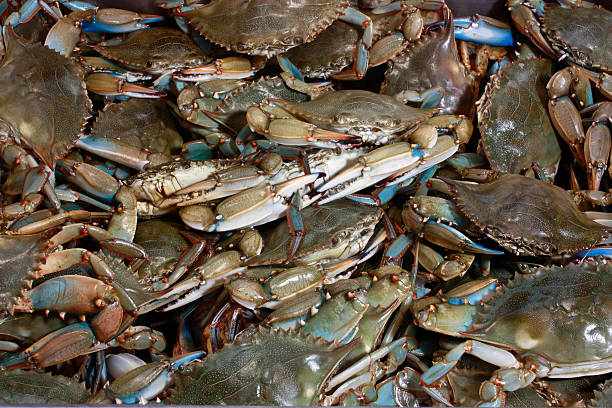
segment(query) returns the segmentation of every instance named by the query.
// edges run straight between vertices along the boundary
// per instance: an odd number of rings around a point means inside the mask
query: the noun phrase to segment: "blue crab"
[[[511,12],[512,19],[519,30],[528,37],[545,53],[554,58],[564,59],[584,67],[609,74],[612,69],[612,61],[608,47],[612,37],[612,12],[587,1],[577,1],[571,0],[559,1],[562,5],[551,3],[546,3],[542,0],[529,1],[529,8],[524,0],[509,0],[507,4]],[[543,20],[540,26],[533,13]]]
[[[208,4],[182,8],[179,15],[186,18],[208,39],[236,52],[271,57],[298,45],[311,41],[322,31],[338,19],[363,27],[364,32],[356,47],[358,55],[352,68],[335,76],[340,79],[359,79],[363,76],[368,65],[368,51],[372,43],[372,23],[369,17],[350,7],[348,1],[302,0],[290,3],[285,3],[274,0],[259,0],[246,3],[236,0],[218,0]],[[224,25],[219,25],[218,21],[225,21]],[[276,30],[268,30],[272,25]]]
[[[609,295],[612,273],[611,265],[605,262],[574,264],[563,267],[540,268],[527,275],[518,276],[505,287],[498,290],[481,306],[472,304],[456,305],[447,303],[435,305],[417,312],[418,325],[427,329],[470,339],[454,347],[441,362],[435,364],[421,376],[423,384],[431,390],[440,379],[455,366],[464,353],[471,354],[500,367],[480,388],[482,403],[488,406],[503,406],[506,391],[514,391],[527,386],[537,378],[568,378],[609,373],[612,369],[612,357],[609,353]]]
[[[550,119],[545,106],[544,93],[551,74],[551,61],[546,59],[526,59],[522,58],[509,65],[502,67],[497,74],[492,76],[481,98],[477,104],[478,126],[482,136],[482,147],[493,170],[505,173],[523,173],[530,170],[533,163],[537,163],[548,179],[554,179],[561,156],[561,151]]]

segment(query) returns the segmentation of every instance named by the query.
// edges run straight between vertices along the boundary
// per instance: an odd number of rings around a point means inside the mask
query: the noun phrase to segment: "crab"
[[[356,344],[357,340],[341,345],[291,331],[273,330],[260,327],[252,327],[238,336],[234,342],[208,357],[200,364],[196,366],[192,374],[178,379],[176,389],[168,401],[172,404],[268,404],[272,403],[280,405],[312,405],[317,403],[322,394],[326,381],[340,362]],[[237,371],[241,373],[240,379],[234,375]],[[218,386],[221,379],[224,386]]]
[[[465,352],[500,367],[489,380],[484,382],[480,389],[481,402],[491,406],[502,406],[505,398],[504,393],[526,387],[537,378],[568,378],[609,373],[612,369],[612,358],[607,347],[609,336],[606,323],[609,315],[609,304],[606,300],[609,292],[612,273],[610,263],[591,263],[571,264],[565,267],[537,268],[527,275],[518,276],[505,287],[497,290],[483,306],[442,304],[433,305],[416,313],[419,326],[434,331],[470,339],[454,347],[441,362],[435,364],[421,376],[422,383],[430,392],[439,380],[454,367]]]
[[[368,65],[368,51],[372,44],[372,23],[369,17],[350,6],[348,1],[338,0],[331,2],[316,0],[301,0],[290,5],[274,0],[259,0],[246,4],[236,0],[219,0],[203,6],[199,5],[182,8],[179,15],[186,18],[205,37],[211,41],[236,52],[269,57],[276,55],[296,46],[312,41],[318,34],[338,19],[362,27],[364,31],[356,46],[356,57],[352,68],[337,74],[335,78],[356,80],[362,78]],[[228,22],[223,26],[218,26],[217,21]],[[274,31],[267,30],[271,26],[277,27]]]
[[[351,146],[365,144],[384,144],[414,132],[418,125],[430,124],[421,130],[426,135],[426,141],[421,143],[428,147],[435,143],[435,132],[439,127],[456,129],[457,141],[466,142],[471,135],[471,130],[461,125],[465,118],[459,117],[446,118],[449,124],[427,122],[437,110],[429,108],[414,108],[405,105],[394,97],[363,90],[341,90],[343,91],[326,92],[308,102],[293,102],[276,99],[267,100],[267,104],[250,107],[247,111],[247,120],[252,130],[263,135],[269,140],[285,145],[306,145],[321,147]],[[438,87],[431,92],[441,92]],[[464,130],[466,134],[458,134],[460,130]]]
[[[381,88],[381,93],[389,95],[396,95],[401,99],[410,96],[405,90],[420,92],[435,87],[440,87],[445,90],[438,104],[441,114],[461,114],[471,118],[474,114],[474,103],[477,98],[480,77],[486,69],[489,57],[499,57],[504,52],[490,47],[482,47],[478,50],[476,73],[470,70],[469,58],[462,46],[461,61],[455,39],[455,32],[462,26],[455,27],[455,21],[450,10],[445,9],[447,16],[443,27],[437,30],[431,30],[427,32],[419,39],[412,43],[400,54],[389,59],[388,66]]]
[[[571,253],[594,246],[608,236],[607,227],[592,221],[577,208],[565,190],[545,182],[523,176],[507,174],[488,184],[471,184],[445,179],[444,181],[449,184],[457,206],[477,228],[508,250],[517,254],[545,255]],[[562,225],[556,221],[560,218],[566,220]],[[521,219],[516,218],[517,213],[523,215]],[[490,200],[500,200],[497,205]]]
[[[481,141],[482,147],[493,170],[505,173],[523,174],[531,169],[532,164],[536,163],[548,179],[554,179],[561,156],[561,150],[552,124],[544,104],[543,95],[551,74],[551,60],[538,58],[532,59],[521,58],[513,63],[502,67],[497,74],[492,76],[481,98],[477,103],[478,126],[482,136]]]
[[[112,40],[90,46],[105,57],[119,62],[130,69],[135,69],[157,77],[154,82],[156,90],[129,83],[140,76],[126,77],[119,69],[95,70],[87,76],[88,90],[102,95],[111,96],[118,95],[145,98],[159,98],[166,95],[165,89],[169,87],[170,78],[176,81],[207,81],[218,78],[245,78],[250,76],[261,67],[261,61],[257,60],[251,61],[242,57],[229,57],[211,61],[209,56],[186,34],[179,30],[168,27],[155,27],[136,31],[122,41]]]
[[[529,1],[529,8],[524,0],[510,0],[506,3],[511,12],[512,19],[517,28],[528,37],[546,54],[554,58],[564,59],[587,68],[609,74],[612,70],[612,59],[608,50],[608,46],[611,40],[612,24],[612,12],[595,4],[583,1],[566,0],[562,2],[563,6],[551,3],[546,3],[542,0]],[[543,20],[540,26],[533,13]]]
[[[0,80],[2,92],[0,98],[0,106],[2,111],[1,120],[11,131],[7,139],[3,133],[2,143],[17,143],[31,150],[39,160],[51,169],[55,169],[55,161],[63,156],[75,142],[90,116],[91,102],[86,93],[83,70],[65,57],[43,46],[18,37],[10,27],[5,26],[3,35],[6,47],[6,53],[0,66]],[[17,94],[22,95],[22,103],[16,105],[12,99]]]

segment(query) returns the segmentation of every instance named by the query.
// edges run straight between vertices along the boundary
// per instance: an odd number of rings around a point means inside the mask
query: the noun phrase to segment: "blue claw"
[[[159,22],[164,20],[164,16],[150,15],[142,18],[142,20],[123,24],[113,24],[101,22],[95,14],[91,22],[86,20],[81,22],[82,26],[82,32],[91,32],[114,33],[125,33],[147,28],[149,23]]]
[[[454,20],[455,28],[454,32],[456,39],[491,45],[492,46],[513,46],[515,43],[510,27],[504,23],[488,17],[476,15],[472,17],[460,18]]]

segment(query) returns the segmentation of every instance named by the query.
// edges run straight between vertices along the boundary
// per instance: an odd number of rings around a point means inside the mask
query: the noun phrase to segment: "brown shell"
[[[381,89],[382,94],[393,95],[405,90],[412,90],[420,92],[430,88],[438,86],[444,88],[444,95],[439,105],[442,114],[461,114],[473,118],[474,114],[474,103],[478,95],[478,80],[467,72],[463,64],[459,61],[454,34],[454,23],[451,15],[449,24],[445,24],[440,30],[427,33],[411,45],[406,51],[390,60]]]
[[[610,44],[612,44],[612,12],[603,8],[589,8],[585,7],[563,8],[555,4],[547,4],[544,9],[542,29],[554,50],[561,54],[567,54],[569,60],[583,66],[605,72],[612,73],[612,52],[610,52]]]
[[[164,100],[150,99],[134,99],[106,106],[97,119],[92,129],[91,136],[107,138],[117,138],[133,146],[148,149],[153,152],[163,153],[167,155],[176,154],[180,151],[183,141],[179,133],[177,124],[169,109],[167,104]]]
[[[458,207],[480,230],[510,251],[518,255],[546,255],[572,253],[592,247],[607,236],[607,228],[591,220],[579,210],[565,190],[551,184],[520,175],[506,174],[491,183],[485,184],[471,184],[450,180],[444,180],[449,184]]]
[[[4,39],[6,46],[6,54],[0,65],[0,121],[7,121],[21,142],[33,150],[37,157],[53,169],[57,158],[62,157],[78,138],[90,115],[91,103],[87,95],[84,79],[85,73],[81,68],[62,55],[46,47],[19,37],[9,28]]]
[[[0,311],[6,311],[12,313],[17,300],[22,298],[24,292],[31,287],[33,281],[39,277],[37,272],[41,261],[46,256],[46,246],[49,239],[55,231],[50,230],[29,235],[0,235]]]
[[[156,27],[148,29],[138,30],[129,34],[120,44],[103,46],[97,44],[91,47],[107,58],[123,63],[129,67],[155,74],[159,74],[167,70],[194,67],[204,65],[210,59],[188,35],[177,29],[166,27]]]
[[[496,75],[492,76],[479,102],[478,111],[478,126],[482,136],[482,145],[493,170],[518,174],[536,163],[553,179],[556,172],[556,166],[560,159],[561,152],[556,135],[548,115],[546,85],[550,77],[551,61],[547,59],[530,59],[517,61],[500,69]]]
[[[539,268],[526,275],[519,275],[506,286],[502,288],[483,306],[483,310],[469,332],[462,335],[517,350],[526,351],[543,356],[549,361],[568,364],[596,361],[611,361],[609,344],[612,340],[612,334],[609,330],[612,320],[611,306],[612,274],[612,266],[608,263],[585,263],[579,264],[571,264],[565,267]]]
[[[282,0],[216,0],[204,6],[181,13],[207,39],[236,52],[272,57],[293,47],[311,41],[322,31],[333,23],[350,4],[344,0],[293,0],[289,2]]]

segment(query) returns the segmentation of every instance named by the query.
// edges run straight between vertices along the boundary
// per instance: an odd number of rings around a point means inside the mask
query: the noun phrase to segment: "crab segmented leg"
[[[552,48],[548,42],[544,37],[540,29],[540,25],[536,19],[532,11],[524,4],[524,0],[511,0],[507,2],[511,13],[511,17],[515,25],[520,32],[532,40],[544,53],[553,58],[557,59],[557,53]]]
[[[156,166],[164,163],[170,161],[171,158],[162,153],[152,153],[145,149],[139,148],[120,140],[112,138],[106,138],[91,136],[86,136],[79,139],[75,144],[75,146],[114,162],[138,170],[143,170],[148,167]]]
[[[199,82],[210,81],[216,79],[238,79],[247,78],[252,76],[264,66],[258,58],[253,64],[249,59],[242,57],[227,57],[216,60],[211,63],[201,67],[185,69],[173,74],[173,78],[176,80],[192,82]]]
[[[510,27],[503,22],[486,16],[476,15],[476,16],[465,18],[459,18],[454,20],[455,27],[454,34],[456,39],[494,46],[507,47],[514,46],[515,42]]]
[[[419,149],[407,142],[400,142],[390,145],[384,146],[367,153],[360,156],[358,164],[354,165],[339,173],[334,177],[318,188],[317,192],[325,193],[324,199],[320,200],[320,205],[325,203],[363,189],[401,170],[405,170],[415,167],[423,154],[423,150]]]
[[[427,392],[435,398],[437,397],[437,393],[431,393],[430,390],[434,384],[442,378],[455,367],[460,358],[466,353],[473,355],[485,361],[506,369],[496,371],[494,379],[484,382],[479,394],[484,401],[492,403],[494,406],[503,400],[503,391],[513,391],[527,386],[534,380],[536,376],[534,372],[520,369],[521,365],[511,353],[503,349],[473,340],[469,340],[456,346],[448,352],[441,362],[436,363],[421,376],[421,383]]]
[[[68,180],[77,185],[87,192],[109,202],[114,201],[118,202],[120,206],[117,211],[113,214],[109,223],[108,231],[112,232],[115,237],[123,239],[127,241],[132,241],[135,233],[137,221],[137,201],[135,196],[131,189],[120,184],[116,179],[105,172],[89,164],[76,162],[66,159],[58,163],[58,168]]]
[[[356,47],[356,54],[354,60],[354,64],[352,68],[333,75],[334,78],[340,80],[360,80],[365,74],[369,64],[369,50],[372,46],[373,28],[371,18],[355,9],[351,8],[347,8],[344,13],[339,19],[348,23],[364,27],[364,32]]]
[[[148,27],[147,23],[156,22],[163,20],[164,16],[142,14],[126,10],[110,8],[91,8],[86,10],[77,10],[64,17],[60,17],[53,27],[50,29],[45,41],[46,46],[59,52],[63,55],[69,57],[72,53],[80,38],[82,32],[99,32],[122,33],[130,32]]]

